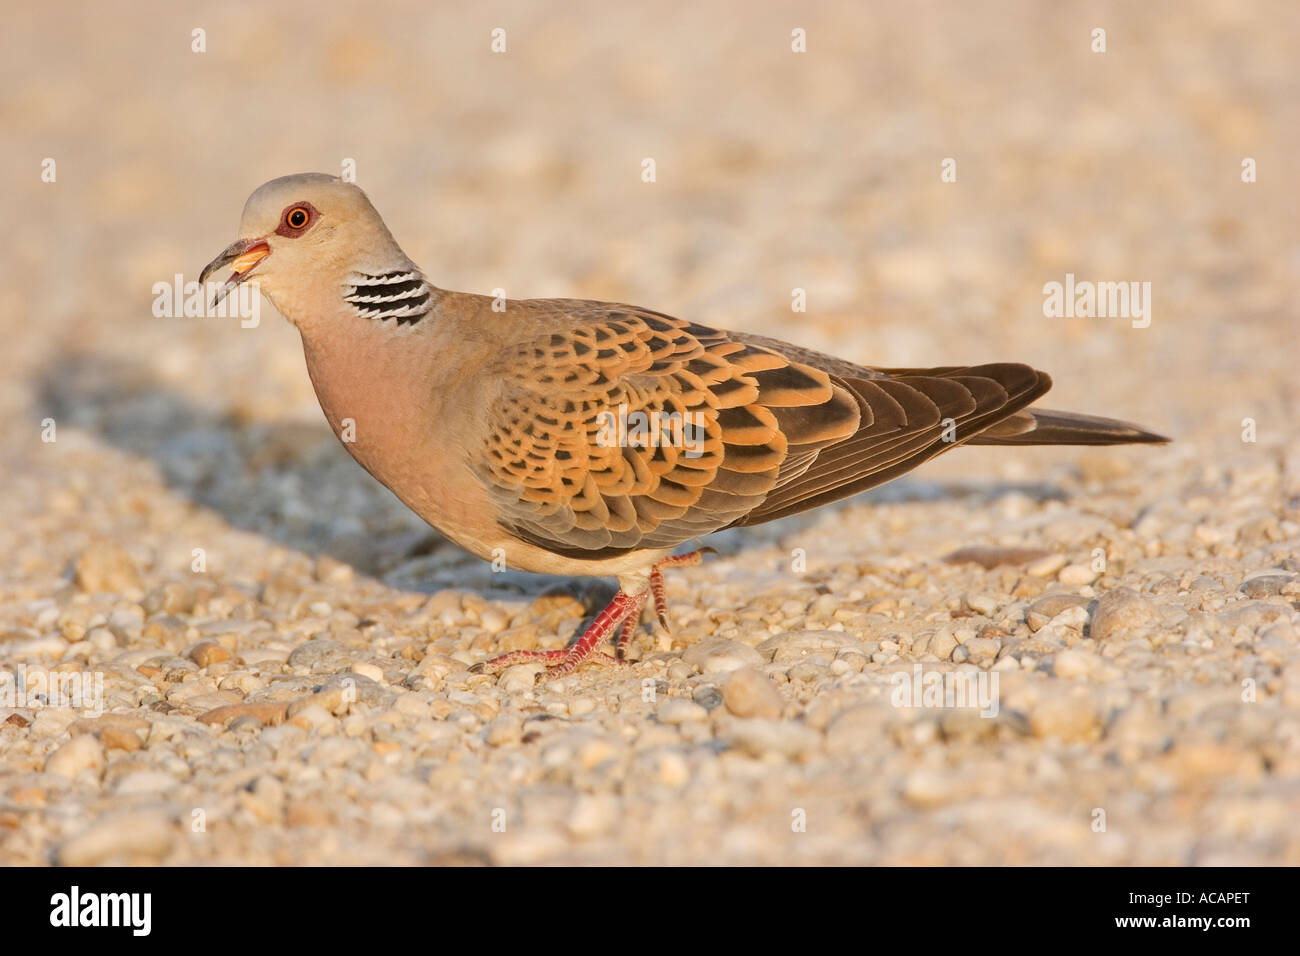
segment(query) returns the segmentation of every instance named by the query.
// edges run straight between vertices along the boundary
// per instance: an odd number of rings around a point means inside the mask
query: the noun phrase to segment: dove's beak
[[[232,275],[217,293],[213,306],[221,302],[229,292],[238,286],[271,251],[266,241],[262,239],[240,239],[231,244],[202,270],[198,281],[203,284],[212,273],[228,265],[232,267]]]

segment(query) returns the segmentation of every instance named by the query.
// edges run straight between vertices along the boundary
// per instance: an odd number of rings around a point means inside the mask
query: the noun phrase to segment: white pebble
[[[501,674],[497,685],[501,690],[512,693],[533,689],[536,683],[536,677],[546,669],[540,661],[515,665],[507,668]]]
[[[1080,587],[1091,583],[1097,578],[1097,574],[1090,565],[1074,564],[1063,567],[1058,576],[1058,581],[1062,584],[1072,587]]]
[[[118,859],[157,861],[167,855],[176,838],[176,831],[165,815],[153,811],[123,814],[101,819],[65,843],[59,850],[58,863],[65,866],[91,866]]]
[[[1086,651],[1075,649],[1065,649],[1057,653],[1053,659],[1053,669],[1056,676],[1069,679],[1086,677],[1092,672],[1097,660],[1096,656]]]
[[[1065,555],[1053,554],[1036,560],[1027,566],[1026,571],[1030,576],[1041,578],[1048,578],[1053,576],[1065,566],[1066,560]]]
[[[384,674],[381,668],[376,665],[369,663],[358,663],[352,665],[351,669],[353,673],[366,677],[376,682],[382,683],[384,680]]]
[[[45,772],[73,779],[83,770],[92,769],[102,771],[105,760],[103,747],[94,736],[82,734],[74,737],[54,751],[47,759],[45,765]]]
[[[695,702],[681,698],[671,697],[663,700],[660,704],[657,711],[657,717],[660,723],[671,725],[678,725],[705,720],[708,716],[707,710]]]

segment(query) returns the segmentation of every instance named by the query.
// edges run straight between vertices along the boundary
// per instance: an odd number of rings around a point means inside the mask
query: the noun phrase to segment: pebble
[[[485,739],[488,744],[495,747],[500,747],[515,744],[521,739],[523,731],[523,724],[521,719],[512,715],[502,715],[489,722],[485,730]]]
[[[1056,628],[1062,628],[1081,631],[1089,618],[1087,610],[1084,606],[1076,605],[1063,610],[1048,622],[1049,626]]]
[[[839,650],[830,666],[830,672],[836,676],[842,676],[861,672],[868,662],[868,656],[852,647]]]
[[[376,665],[362,662],[364,663],[354,663],[351,667],[352,672],[376,683],[380,683],[384,681],[384,673],[382,669]]]
[[[790,759],[806,757],[818,750],[821,744],[821,735],[799,722],[754,718],[735,721],[730,733],[730,741],[732,746],[749,755],[758,757],[774,755]]]
[[[564,852],[568,844],[563,833],[553,827],[543,827],[531,827],[521,830],[507,831],[489,844],[493,865],[514,867],[538,865]]]
[[[943,560],[950,564],[973,563],[987,569],[1005,565],[1025,565],[1045,558],[1050,553],[1041,549],[987,546],[977,546],[960,549],[947,555]]]
[[[149,620],[143,630],[143,637],[154,645],[170,649],[176,649],[187,638],[188,628],[185,622],[176,616],[168,615],[159,615]]]
[[[580,716],[592,713],[597,709],[597,701],[589,697],[574,697],[568,701],[568,713],[573,716]]]
[[[1294,590],[1291,586],[1300,579],[1293,573],[1264,571],[1250,576],[1239,586],[1239,591],[1249,598],[1254,599],[1261,599],[1282,594],[1289,590]]]
[[[90,645],[93,650],[106,654],[118,647],[118,637],[108,628],[94,628],[87,634],[86,643]]]
[[[1031,631],[1037,631],[1058,615],[1073,607],[1087,607],[1089,601],[1079,595],[1057,591],[1043,595],[1028,605],[1025,611],[1025,619]]]
[[[1098,576],[1090,565],[1072,564],[1062,568],[1056,578],[1060,583],[1069,587],[1081,587],[1092,583]]]
[[[657,763],[657,780],[664,786],[674,790],[682,789],[690,780],[690,768],[684,757],[675,750],[666,750],[659,755]]]
[[[962,645],[968,653],[968,659],[977,664],[994,661],[1003,644],[1000,640],[976,637],[968,640]]]
[[[416,669],[417,672],[439,680],[444,679],[450,674],[463,669],[463,663],[439,653],[430,653],[423,657]]]
[[[1144,700],[1135,700],[1113,717],[1106,731],[1106,742],[1117,746],[1133,748],[1139,753],[1164,750],[1169,738],[1169,730],[1158,703]]]
[[[836,631],[795,631],[776,635],[758,644],[754,649],[766,660],[779,664],[788,664],[797,662],[820,651],[835,650],[847,643],[845,633]]]
[[[692,695],[693,700],[707,711],[711,712],[724,704],[723,694],[715,687],[711,685],[703,685],[695,689]]]
[[[616,742],[602,735],[593,737],[582,742],[577,751],[577,760],[580,767],[585,770],[592,770],[619,757],[620,749]]]
[[[176,840],[177,832],[171,822],[163,814],[142,811],[122,813],[100,818],[83,831],[62,844],[58,851],[58,863],[63,866],[95,866],[111,862],[134,863],[155,863],[167,856]]]
[[[37,740],[58,737],[68,730],[71,725],[81,717],[80,713],[70,708],[43,707],[34,711],[31,719],[30,736]]]
[[[1095,739],[1100,730],[1096,705],[1089,699],[1067,694],[1054,694],[1038,702],[1029,712],[1029,725],[1034,736],[1044,738],[1056,738],[1067,741],[1087,741]]]
[[[1059,554],[1051,554],[1029,563],[1026,567],[1026,573],[1033,577],[1042,578],[1049,578],[1055,576],[1066,564],[1066,556]]]
[[[71,734],[93,734],[104,740],[106,734],[111,732],[134,735],[138,741],[142,735],[147,735],[151,725],[148,719],[132,714],[107,713],[96,717],[76,720],[68,728]]]
[[[108,727],[100,732],[99,738],[105,749],[118,749],[128,752],[133,752],[140,749],[143,745],[141,738],[138,734],[132,731],[113,727]]]
[[[308,670],[314,673],[336,672],[347,669],[353,663],[354,652],[337,642],[324,639],[317,639],[301,645],[288,655],[288,663],[291,667]]]
[[[946,660],[950,658],[958,646],[958,642],[952,628],[942,628],[932,635],[927,646],[928,653],[933,654],[941,660]]]
[[[758,666],[766,662],[764,656],[754,648],[736,641],[723,638],[709,637],[688,648],[682,656],[682,660],[703,674],[719,674],[731,672],[743,667]]]
[[[201,668],[206,668],[213,664],[231,659],[231,653],[219,644],[209,641],[205,641],[196,645],[191,650],[188,656]]]
[[[160,614],[167,615],[187,614],[192,611],[195,597],[193,588],[182,582],[170,582],[151,589],[145,596],[142,603],[143,610],[150,617]]]
[[[118,796],[126,796],[159,793],[166,791],[177,785],[178,781],[171,775],[162,771],[143,770],[129,773],[119,778],[113,788],[113,793]]]
[[[908,803],[916,807],[929,808],[940,806],[951,801],[954,795],[952,783],[944,774],[929,770],[920,770],[909,773],[902,783],[901,794]]]
[[[680,659],[671,662],[668,667],[666,675],[668,679],[677,682],[685,681],[692,677],[696,674],[696,669],[690,664]]]
[[[1092,614],[1088,637],[1100,643],[1123,637],[1128,638],[1139,636],[1144,632],[1158,625],[1159,619],[1152,604],[1132,589],[1121,587],[1108,591],[1101,595]]]
[[[530,690],[536,685],[538,675],[544,674],[545,666],[542,662],[530,662],[510,666],[501,672],[497,684],[498,688],[507,693],[518,693]]]
[[[661,701],[658,707],[656,715],[660,723],[668,725],[678,725],[702,721],[708,718],[708,712],[704,707],[693,701],[675,697],[670,697]]]
[[[327,807],[315,802],[296,801],[287,805],[285,820],[287,826],[292,828],[303,827],[311,827],[321,829],[331,826],[334,821],[334,817]]]
[[[316,703],[309,703],[292,712],[288,718],[290,723],[305,730],[312,731],[322,735],[336,731],[338,727],[338,722],[334,715],[328,710]]]
[[[276,725],[284,720],[289,702],[275,702],[265,701],[252,703],[248,702],[217,707],[199,715],[197,719],[200,723],[217,724],[224,724],[243,717],[251,717],[266,725]]]
[[[99,540],[88,546],[77,559],[74,566],[74,581],[81,590],[92,593],[133,593],[141,591],[141,581],[138,569],[125,549],[110,540]]]
[[[618,824],[620,811],[618,802],[610,795],[581,793],[577,797],[566,821],[567,830],[579,839],[590,839],[610,831]]]
[[[105,763],[104,749],[99,740],[88,734],[83,734],[74,737],[50,754],[44,765],[45,772],[73,779],[83,770],[94,770],[102,773]]]
[[[8,650],[9,655],[17,659],[26,661],[44,658],[57,658],[62,656],[69,646],[64,639],[56,635],[49,635],[11,644]]]
[[[1081,649],[1064,649],[1053,656],[1053,673],[1058,677],[1070,679],[1087,677],[1100,662],[1096,655]]]
[[[809,682],[814,682],[829,676],[830,672],[829,664],[804,660],[796,663],[788,669],[787,676],[790,681]]]
[[[728,711],[740,718],[760,718],[775,719],[780,717],[784,708],[784,700],[774,684],[762,674],[750,667],[736,669],[729,675],[722,688],[722,698]]]

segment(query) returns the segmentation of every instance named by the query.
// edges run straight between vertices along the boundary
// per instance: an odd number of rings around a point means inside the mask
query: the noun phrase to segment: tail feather
[[[1020,411],[968,440],[967,445],[1108,445],[1138,443],[1158,444],[1170,441],[1168,437],[1151,432],[1137,425],[1113,419],[1076,413],[1037,408],[1031,408]]]

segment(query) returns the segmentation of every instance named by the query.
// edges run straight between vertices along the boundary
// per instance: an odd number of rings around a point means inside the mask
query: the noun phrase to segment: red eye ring
[[[309,228],[320,215],[310,203],[303,201],[288,206],[283,212],[280,225],[276,230],[276,234],[288,237],[297,237]]]

